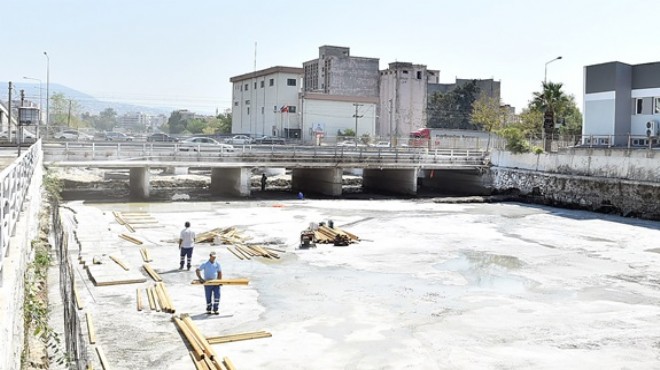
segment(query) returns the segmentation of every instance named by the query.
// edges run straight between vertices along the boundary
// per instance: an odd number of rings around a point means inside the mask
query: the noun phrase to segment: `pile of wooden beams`
[[[243,243],[246,238],[239,234],[238,230],[234,227],[229,227],[227,228],[216,228],[196,235],[195,243],[211,243],[214,241],[215,237],[219,237],[223,244],[230,244]]]
[[[280,257],[277,252],[284,253],[284,250],[261,246],[259,245],[251,245],[235,244],[233,250],[229,245],[227,248],[231,253],[241,260],[245,259],[249,260],[253,257],[262,257],[268,259],[279,259]]]
[[[225,370],[225,368],[231,370],[235,369],[233,363],[226,357],[220,359],[211,346],[209,342],[201,333],[190,317],[184,314],[179,317],[173,316],[173,320],[178,329],[183,335],[193,350],[189,353],[196,369],[209,370]]]
[[[156,282],[161,282],[163,281],[159,274],[151,267],[149,263],[146,263],[142,265],[144,269],[151,278]]]
[[[315,242],[325,244],[331,244],[335,243],[335,240],[339,239],[348,243],[354,243],[359,241],[359,238],[355,235],[341,229],[337,227],[331,228],[327,226],[323,225],[314,231],[315,237]]]

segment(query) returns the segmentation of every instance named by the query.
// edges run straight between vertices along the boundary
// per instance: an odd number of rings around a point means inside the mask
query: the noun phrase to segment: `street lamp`
[[[46,114],[46,138],[48,137],[49,121],[49,116],[50,118],[49,111],[49,100],[50,102],[49,95],[49,57],[46,51],[43,52],[47,59],[47,87]]]
[[[545,69],[544,80],[544,84],[547,83],[547,68],[548,64],[549,64],[557,60],[559,60],[563,58],[562,56],[559,56],[545,63]]]
[[[23,79],[30,80],[34,80],[39,82],[39,111],[40,109],[39,125],[43,124],[42,123],[42,118],[41,120],[42,114],[42,102],[43,104],[42,97],[42,80],[41,80],[37,78],[25,77],[24,75]],[[36,131],[37,139],[39,136],[39,131],[40,127],[38,127]]]

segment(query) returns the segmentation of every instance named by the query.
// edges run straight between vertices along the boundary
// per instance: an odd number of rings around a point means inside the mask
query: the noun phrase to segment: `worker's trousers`
[[[189,247],[191,248],[181,248],[180,251],[180,268],[184,268],[184,262],[186,262],[186,257],[187,259],[187,268],[190,268],[191,266],[192,255],[193,251],[193,247]]]
[[[207,307],[207,311],[218,311],[219,304],[221,295],[220,290],[220,285],[213,285],[215,286],[208,285],[204,285],[205,291]]]

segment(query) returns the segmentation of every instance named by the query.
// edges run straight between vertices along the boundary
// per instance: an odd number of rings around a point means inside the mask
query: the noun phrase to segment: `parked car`
[[[32,142],[36,140],[36,138],[35,134],[34,134],[29,131],[25,129],[22,130],[22,135],[23,139],[22,142]],[[0,139],[2,139],[2,141],[7,141],[9,138],[7,131],[4,131],[0,133]],[[11,140],[15,142],[18,135],[16,131],[17,130],[12,130],[11,133]]]
[[[232,137],[225,140],[225,143],[229,144],[242,145],[246,145],[251,144],[253,143],[253,139],[251,137],[244,135],[236,135]]]
[[[77,131],[79,130],[68,129],[67,130],[63,130],[58,133],[54,134],[54,138],[64,140],[89,140],[89,141],[93,140],[93,136]]]
[[[216,140],[212,138],[204,137],[192,137],[179,142],[179,150],[184,151],[206,151],[229,152],[234,152],[234,147],[228,144],[220,143]]]
[[[133,141],[136,139],[132,136],[130,136],[123,133],[115,132],[109,132],[105,134],[105,140],[108,141]]]
[[[147,137],[147,142],[179,142],[179,139],[163,133],[155,133]]]
[[[255,140],[255,144],[259,144],[278,145],[282,145],[286,144],[286,142],[284,138],[278,137],[268,136],[265,136],[258,138]]]
[[[388,148],[391,146],[389,141],[379,141],[375,143],[370,145],[370,146],[380,148]]]
[[[361,142],[358,142],[356,146],[356,140],[345,140],[340,142],[339,143],[338,141],[337,146],[342,147],[363,147],[367,146],[363,143]]]

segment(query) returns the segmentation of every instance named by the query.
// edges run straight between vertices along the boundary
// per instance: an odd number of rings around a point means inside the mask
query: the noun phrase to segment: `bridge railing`
[[[38,141],[26,151],[11,164],[0,172],[0,273],[2,272],[3,264],[3,260],[9,246],[9,241],[12,234],[19,219],[20,214],[31,180],[33,173],[42,153],[41,141]]]
[[[454,163],[478,165],[483,163],[486,151],[476,148],[452,148],[434,149],[411,147],[402,147],[328,146],[262,145],[237,145],[232,148],[221,146],[203,146],[191,147],[172,144],[136,143],[67,143],[63,144],[48,144],[43,147],[48,161],[102,161],[133,160],[161,162],[233,162],[280,163],[294,161],[298,163],[394,163],[420,164],[433,163]]]

